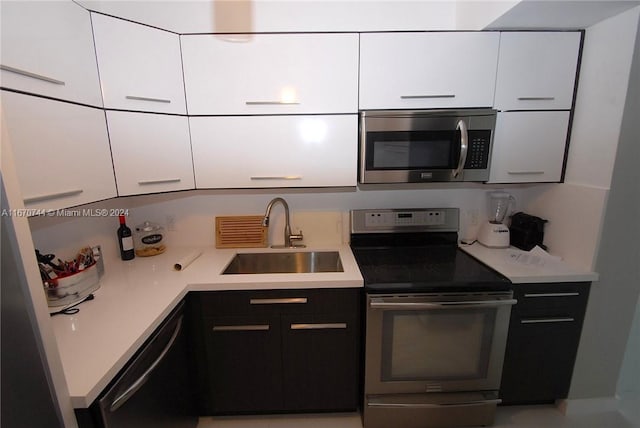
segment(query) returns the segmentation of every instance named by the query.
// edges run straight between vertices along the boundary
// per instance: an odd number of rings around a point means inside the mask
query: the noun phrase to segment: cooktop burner
[[[420,292],[489,291],[502,291],[511,289],[511,284],[509,280],[461,250],[457,246],[458,209],[411,209],[409,210],[360,210],[352,211],[352,224],[351,247],[364,279],[365,287],[371,293],[395,292],[402,293]]]

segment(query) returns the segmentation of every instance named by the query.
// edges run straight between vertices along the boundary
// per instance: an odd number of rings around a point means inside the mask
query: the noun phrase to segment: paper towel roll
[[[202,251],[200,251],[194,250],[186,255],[182,258],[176,263],[174,264],[174,268],[176,271],[180,271],[185,269],[195,260],[202,254]]]

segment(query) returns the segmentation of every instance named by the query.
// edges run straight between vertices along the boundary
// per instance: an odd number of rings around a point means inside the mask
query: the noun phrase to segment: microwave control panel
[[[469,138],[467,156],[464,168],[467,169],[486,169],[488,164],[490,147],[491,132],[487,130],[477,130],[475,131],[469,131]]]

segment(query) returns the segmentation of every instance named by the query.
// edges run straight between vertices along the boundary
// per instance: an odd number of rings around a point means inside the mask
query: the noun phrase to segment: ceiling
[[[515,29],[583,29],[635,6],[640,5],[639,1],[591,0],[343,0],[74,0],[79,4],[89,9],[182,34],[224,32],[292,32],[337,31],[446,30]]]

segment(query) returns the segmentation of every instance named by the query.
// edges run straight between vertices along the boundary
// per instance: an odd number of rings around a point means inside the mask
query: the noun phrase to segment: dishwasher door
[[[104,428],[195,428],[198,421],[188,369],[187,346],[185,332],[184,301],[167,318],[151,337],[119,376],[96,403]]]

